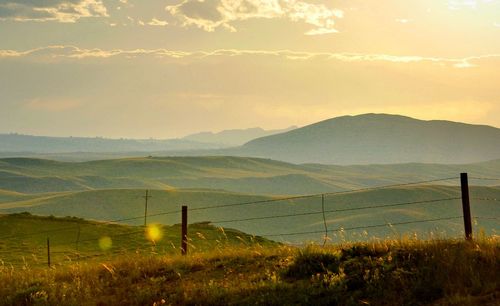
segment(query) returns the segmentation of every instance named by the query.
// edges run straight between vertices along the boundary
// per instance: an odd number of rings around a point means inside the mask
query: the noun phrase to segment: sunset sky
[[[442,119],[500,126],[500,0],[455,1],[441,0],[200,0],[0,0],[0,133],[16,132],[26,134],[62,136],[92,136],[142,138],[170,138],[204,130],[215,131],[234,128],[260,127],[270,129],[307,124],[336,116],[371,112],[401,114],[423,119]]]

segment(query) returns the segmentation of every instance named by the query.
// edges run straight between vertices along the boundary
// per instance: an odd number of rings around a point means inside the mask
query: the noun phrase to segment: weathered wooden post
[[[468,174],[466,173],[461,173],[461,189],[462,199],[463,213],[465,233],[466,240],[472,240],[472,224],[470,206],[469,188],[468,183]]]
[[[181,251],[182,255],[186,255],[187,253],[187,225],[187,206],[182,206],[182,223],[181,228],[182,226],[181,233]]]
[[[147,221],[148,205],[148,199],[152,196],[149,196],[149,190],[146,190],[146,195],[144,196],[145,200],[145,204],[144,219],[144,227],[148,226],[147,225]]]

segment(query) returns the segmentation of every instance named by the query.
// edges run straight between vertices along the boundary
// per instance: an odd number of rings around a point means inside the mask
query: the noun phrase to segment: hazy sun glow
[[[102,236],[98,241],[99,248],[103,251],[107,251],[111,249],[113,244],[113,243],[111,238],[107,236]]]
[[[147,239],[152,241],[156,242],[161,240],[163,236],[163,231],[160,225],[156,224],[150,224],[149,226],[148,224],[146,231],[146,235]]]

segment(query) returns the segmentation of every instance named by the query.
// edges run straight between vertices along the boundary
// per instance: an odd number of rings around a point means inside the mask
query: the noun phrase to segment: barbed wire
[[[430,203],[462,199],[458,197],[450,198],[432,200],[418,201],[399,203],[379,205],[365,206],[361,207],[340,209],[328,210],[312,212],[299,213],[273,216],[255,217],[229,220],[211,221],[211,223],[227,223],[248,221],[269,219],[290,217],[299,216],[316,215],[326,213],[342,212],[351,211],[370,209],[403,206]]]
[[[364,188],[347,190],[343,191],[331,192],[314,194],[298,196],[284,197],[257,201],[253,201],[236,203],[207,206],[203,207],[191,208],[190,211],[196,211],[203,210],[229,207],[250,205],[267,203],[309,198],[319,197],[323,195],[326,196],[345,194],[367,191],[407,186],[416,185],[449,180],[454,179],[458,179],[458,177],[450,177],[448,178],[435,179],[429,180],[412,182],[380,186],[377,186]]]
[[[473,219],[477,219],[492,220],[499,220],[500,218],[500,216],[487,217],[483,216],[475,216],[477,217],[473,217]]]
[[[484,177],[469,177],[469,179],[480,180],[495,181],[500,181],[500,178]]]
[[[458,219],[464,218],[462,216],[457,216],[455,217],[438,218],[422,220],[412,221],[388,223],[373,225],[355,227],[339,228],[334,230],[330,230],[330,232],[336,232],[353,230],[366,229],[383,227],[388,226],[393,226],[413,224],[430,222],[439,221]],[[298,235],[313,234],[324,233],[324,230],[320,230],[316,231],[296,232],[292,233],[270,234],[263,234],[258,236],[267,237],[290,236]]]
[[[189,211],[197,211],[211,209],[239,206],[253,205],[267,203],[284,201],[317,197],[322,196],[345,194],[373,190],[392,188],[405,186],[416,185],[449,180],[454,179],[458,179],[458,177],[450,177],[448,178],[444,178],[396,184],[355,189],[343,191],[307,195],[286,197],[271,199],[236,203],[192,208]],[[72,229],[78,229],[74,225],[70,227],[63,227],[55,229],[15,235],[3,236],[0,239],[4,239],[19,238],[33,236]],[[144,215],[131,217],[99,222],[99,224],[110,224],[142,219],[144,219]],[[146,215],[146,217],[151,217],[174,214],[180,213],[180,210],[169,211]]]
[[[485,201],[495,201],[500,202],[500,199],[492,198],[472,198],[472,200]]]

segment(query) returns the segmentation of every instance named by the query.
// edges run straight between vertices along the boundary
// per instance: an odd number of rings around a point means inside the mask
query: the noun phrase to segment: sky
[[[367,113],[385,113],[400,114],[422,119],[439,119],[500,126],[500,0],[184,0],[0,0],[0,133],[18,133],[34,135],[145,138],[173,138],[196,132],[255,127],[274,129],[296,125],[301,126],[337,116]]]

